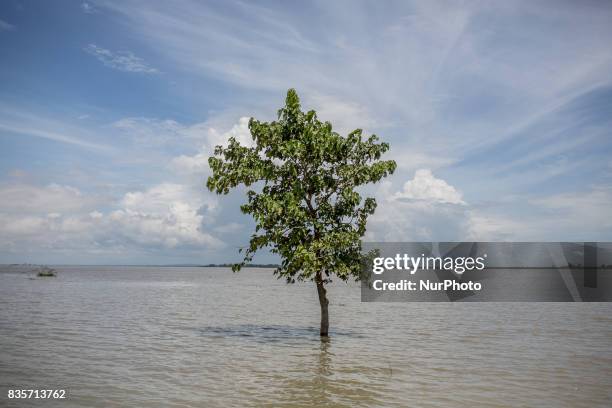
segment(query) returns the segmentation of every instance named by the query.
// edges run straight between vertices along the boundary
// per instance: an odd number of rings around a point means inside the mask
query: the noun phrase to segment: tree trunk
[[[324,286],[324,282],[319,277],[316,282],[318,294],[321,310],[321,314],[320,337],[328,337],[329,325],[328,306],[329,302],[326,295],[327,292]]]

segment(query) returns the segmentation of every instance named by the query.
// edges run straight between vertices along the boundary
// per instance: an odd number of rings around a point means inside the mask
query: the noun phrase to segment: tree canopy
[[[330,122],[320,122],[315,111],[302,112],[298,95],[294,89],[287,91],[285,106],[278,111],[278,120],[264,123],[251,117],[249,127],[253,141],[252,146],[243,146],[234,137],[230,138],[226,147],[217,146],[209,162],[212,174],[207,181],[208,190],[224,195],[239,185],[247,186],[247,202],[241,206],[241,211],[254,217],[256,228],[244,253],[244,261],[232,267],[235,272],[251,260],[258,249],[267,248],[273,253],[280,255],[281,263],[274,273],[291,283],[303,280],[314,280],[320,285],[329,282],[334,275],[343,280],[353,277],[359,280],[361,267],[361,240],[366,230],[367,217],[375,212],[376,202],[372,197],[363,198],[357,190],[360,186],[378,181],[395,171],[396,163],[391,160],[383,161],[380,157],[390,148],[387,143],[380,142],[376,135],[365,137],[361,129],[356,129],[344,137],[334,131]]]

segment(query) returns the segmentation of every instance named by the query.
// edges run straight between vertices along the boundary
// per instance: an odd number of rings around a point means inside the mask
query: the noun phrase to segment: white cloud
[[[384,157],[387,159],[396,161],[397,167],[399,171],[413,172],[419,169],[425,168],[430,169],[434,169],[446,167],[454,163],[456,160],[448,156],[444,156],[439,153],[429,153],[422,151],[417,151],[417,147],[410,149],[394,146]]]
[[[195,144],[199,144],[207,153],[212,153],[217,144],[226,145],[229,138],[234,136],[241,144],[249,146],[253,144],[248,127],[249,117],[242,117],[227,130],[219,130],[228,127],[225,123],[214,123],[210,121],[195,123],[191,125],[186,125],[170,119],[161,119],[141,117],[127,117],[112,123],[112,127],[120,131],[140,146],[158,146],[190,148]]]
[[[245,116],[237,123],[220,121],[213,109],[225,109],[234,119],[248,114],[261,119],[273,114],[287,88],[296,87],[306,109],[314,108],[341,133],[360,127],[378,134],[392,146],[386,157],[399,162],[395,178],[407,182],[400,188],[384,182],[376,195],[380,205],[369,226],[369,232],[388,239],[561,239],[586,234],[611,234],[606,199],[612,197],[605,189],[591,189],[579,194],[559,193],[577,190],[575,182],[587,179],[601,184],[600,163],[609,174],[609,123],[599,121],[604,115],[601,94],[589,95],[590,91],[609,91],[612,58],[609,49],[611,7],[594,8],[569,2],[553,7],[533,2],[451,4],[431,2],[401,2],[374,14],[366,3],[316,2],[293,6],[230,2],[219,8],[208,3],[150,1],[145,8],[138,2],[88,2],[81,5],[85,13],[93,6],[108,10],[109,26],[149,50],[171,65],[176,100],[198,94],[187,102],[217,117],[190,126],[171,120],[129,117],[115,123],[107,134],[88,134],[84,126],[69,127],[57,122],[40,120],[36,115],[7,118],[0,112],[0,132],[13,136],[26,135],[91,148],[101,141],[112,143],[122,155],[109,165],[132,160],[141,164],[136,172],[121,166],[121,176],[149,187],[129,192],[109,205],[62,211],[53,209],[4,212],[3,226],[14,222],[12,231],[47,231],[48,245],[58,245],[59,237],[80,236],[73,246],[89,239],[77,230],[98,231],[90,236],[93,248],[116,246],[180,246],[201,240],[202,226],[196,231],[183,228],[187,220],[205,225],[215,232],[225,230],[213,223],[205,199],[199,196],[213,146],[234,135],[242,142],[250,141]],[[111,68],[131,72],[158,73],[156,68],[130,52],[121,53],[91,44],[85,50]],[[186,184],[195,181],[192,188],[159,184],[160,163],[169,162]],[[454,162],[458,180],[470,180],[470,185],[454,186],[433,176]],[[530,196],[540,185],[558,193],[545,198]],[[125,140],[139,142],[138,149],[123,150]],[[79,199],[65,186],[61,186],[64,199]],[[519,196],[516,201],[504,203],[498,198],[504,194]],[[186,88],[207,90],[206,98],[199,92],[180,92]],[[146,245],[146,231],[160,231]],[[126,227],[109,220],[113,211]],[[0,30],[15,27],[0,21]],[[470,204],[464,202],[459,186],[469,198]],[[96,169],[111,171],[98,161]],[[496,201],[488,208],[478,202]]]
[[[10,184],[0,185],[0,212],[12,214],[18,213],[25,214],[55,213],[76,212],[91,209],[99,202],[95,197],[83,195],[79,190],[73,187],[55,184],[51,184],[41,187],[27,184],[18,183]]]
[[[585,240],[589,240],[589,236],[602,236],[612,232],[612,221],[610,207],[612,200],[612,189],[608,186],[594,186],[588,190],[571,193],[556,194],[542,198],[537,198],[530,200],[531,204],[540,208],[545,212],[542,216],[542,221],[549,223],[548,230],[559,230],[561,225],[564,230],[563,234],[567,239],[571,236]]]
[[[155,74],[160,72],[157,69],[149,65],[141,58],[128,51],[113,52],[107,49],[98,46],[94,44],[90,44],[84,48],[84,51],[94,56],[106,66],[118,70],[128,72],[144,73]]]
[[[470,241],[546,240],[545,236],[551,232],[551,225],[534,218],[526,219],[522,217],[508,215],[507,208],[476,206],[465,203],[457,189],[443,180],[434,177],[430,171],[422,169],[416,172],[414,178],[406,182],[401,191],[394,191],[391,181],[382,182],[375,194],[378,204],[375,214],[369,219],[366,240],[373,241]],[[527,201],[521,195],[506,203],[510,207],[516,207],[516,200]],[[555,232],[567,228],[568,222],[557,222]]]
[[[217,198],[202,191],[197,191],[186,185],[162,183],[145,190],[128,192],[117,202],[102,201],[83,193],[74,187],[53,184],[45,187],[26,185],[3,186],[0,190],[3,199],[0,203],[0,250],[10,250],[16,248],[36,250],[44,249],[62,252],[129,249],[134,252],[146,252],[156,249],[166,250],[174,249],[201,250],[224,247],[223,242],[205,230],[206,224],[212,222]]]
[[[46,118],[45,116],[37,114],[24,110],[19,110],[12,108],[0,103],[0,132],[11,135],[16,134],[45,139],[57,142],[76,146],[100,152],[109,152],[113,150],[110,147],[96,141],[96,136],[91,134],[89,130],[79,126],[75,126],[60,120]]]
[[[0,31],[10,31],[14,29],[15,27],[15,26],[5,21],[0,19]]]
[[[345,100],[320,93],[315,92],[307,95],[302,104],[302,110],[308,110],[312,109],[316,110],[319,120],[331,122],[335,131],[341,134],[345,134],[358,128],[367,131],[375,127],[380,128],[382,124],[376,122],[371,113],[366,107],[358,103]]]
[[[544,119],[583,92],[609,83],[612,60],[606,40],[609,36],[611,8],[601,8],[597,14],[590,8],[566,3],[551,12],[550,8],[530,2],[460,5],[406,1],[376,15],[377,24],[372,24],[372,13],[364,3],[345,4],[305,5],[302,13],[293,7],[270,7],[234,2],[223,8],[196,3],[171,4],[152,1],[146,9],[137,3],[125,2],[107,4],[117,18],[128,23],[136,35],[176,62],[177,67],[197,76],[225,80],[237,85],[240,103],[251,102],[259,106],[276,107],[277,96],[289,87],[295,87],[306,101],[318,108],[321,116],[342,130],[362,127],[378,133],[394,147],[400,141],[411,147],[425,144],[440,157],[457,158],[478,147],[495,146],[520,130]],[[318,15],[317,22],[303,17],[312,13]]]
[[[105,200],[94,195],[85,194],[78,189],[71,186],[52,184],[45,186],[39,186],[22,183],[14,183],[0,186],[0,195],[3,199],[0,203],[0,249],[9,250],[14,249],[24,253],[33,252],[43,249],[53,248],[57,249],[66,248],[73,250],[89,245],[92,241],[93,234],[99,231],[93,221],[83,215],[105,204]]]
[[[577,192],[570,194],[566,193],[558,194],[544,198],[530,200],[533,203],[554,210],[556,209],[566,211],[580,211],[586,213],[600,213],[603,211],[608,213],[610,209],[610,204],[612,201],[612,188],[599,186],[591,189],[585,192]]]
[[[83,2],[82,4],[81,2],[81,9],[84,13],[89,14],[93,14],[97,13],[97,9],[91,4],[87,2]]]
[[[222,225],[219,226],[214,228],[214,231],[223,234],[233,234],[238,233],[244,230],[245,226],[241,224],[234,222],[230,222],[230,223]]]
[[[172,159],[171,164],[174,169],[180,173],[187,174],[203,174],[208,172],[209,170],[208,160],[210,156],[208,149],[204,150],[192,156],[186,155],[181,155]]]
[[[443,180],[435,177],[429,169],[420,169],[416,171],[413,179],[406,182],[403,187],[402,191],[396,193],[393,197],[398,200],[415,200],[436,203],[458,204],[465,205],[460,192]]]
[[[131,192],[126,194],[121,201],[121,209],[112,212],[108,217],[112,224],[121,226],[118,232],[128,239],[141,245],[160,245],[167,248],[174,248],[178,246],[203,247],[222,247],[222,242],[203,230],[204,215],[200,212],[212,209],[215,205],[213,201],[205,203],[200,196],[183,185],[165,183],[153,187],[145,191]]]
[[[101,212],[97,211],[93,211],[89,213],[89,216],[94,219],[99,219],[103,217],[103,214]]]
[[[488,214],[477,211],[470,211],[468,214],[467,229],[465,232],[465,237],[461,240],[470,241],[511,241],[513,240],[526,241],[534,238],[532,226],[522,220],[514,220],[505,216],[497,214]]]
[[[466,238],[473,240],[536,241],[606,241],[612,232],[612,221],[609,216],[612,199],[612,189],[607,186],[594,186],[583,191],[572,193],[555,194],[537,197],[531,197],[520,196],[504,204],[499,204],[490,208],[474,208],[469,210],[469,225]]]
[[[421,169],[416,172],[414,178],[406,182],[402,190],[394,191],[391,181],[383,181],[375,192],[374,196],[378,203],[375,214],[368,221],[366,240],[371,241],[445,241],[465,240],[469,218],[468,207],[461,198],[460,192],[443,180],[435,178],[430,171]]]
[[[215,145],[226,145],[230,137],[234,137],[241,144],[245,146],[252,146],[253,142],[248,125],[250,118],[246,117],[241,117],[237,124],[233,125],[231,129],[225,132],[220,132],[214,128],[209,128],[207,138],[210,147],[209,148],[213,150]]]
[[[174,144],[183,142],[186,137],[194,136],[194,133],[188,133],[186,127],[171,119],[159,119],[140,117],[128,117],[119,120],[113,123],[112,127],[119,130],[128,136],[139,145],[160,146],[170,142]]]
[[[198,153],[194,155],[181,155],[171,160],[172,167],[179,172],[185,174],[199,174],[208,172],[209,168],[208,163],[208,158],[213,154],[215,146],[220,145],[226,146],[230,137],[234,137],[242,146],[252,146],[253,142],[248,125],[249,121],[249,117],[241,117],[238,122],[231,127],[228,131],[222,132],[213,127],[207,127],[205,131],[206,136],[206,140]],[[183,130],[187,134],[191,134],[195,132],[201,133],[206,126],[205,124],[199,124]]]
[[[183,184],[167,183],[161,183],[150,188],[144,191],[129,192],[125,194],[120,202],[121,207],[129,211],[147,213],[153,213],[157,214],[166,212],[174,203],[180,203],[196,209],[204,205],[212,209],[216,204],[216,199],[208,197],[204,197],[204,195]]]

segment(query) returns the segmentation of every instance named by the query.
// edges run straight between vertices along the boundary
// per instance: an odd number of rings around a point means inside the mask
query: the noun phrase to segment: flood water
[[[90,267],[58,267],[58,278],[41,278],[3,266],[0,277],[0,406],[125,407],[331,406],[506,407],[612,407],[612,303],[361,303],[359,284],[334,283],[330,289],[331,339],[321,343],[318,334],[319,308],[313,283],[290,285],[275,279],[268,269],[251,269],[235,274],[225,268]],[[7,389],[66,389],[67,399],[59,401],[7,400]]]

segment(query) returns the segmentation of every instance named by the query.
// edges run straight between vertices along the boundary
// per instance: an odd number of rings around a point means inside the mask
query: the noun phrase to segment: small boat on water
[[[54,269],[47,266],[41,266],[36,270],[38,278],[39,277],[56,277],[58,273]]]

